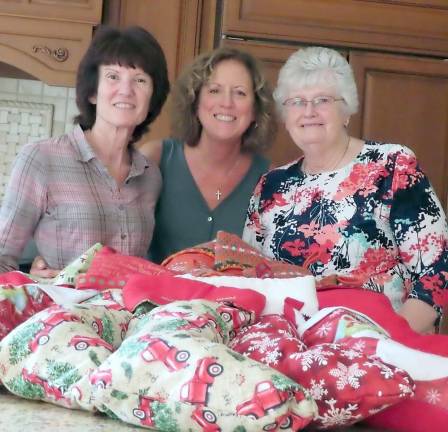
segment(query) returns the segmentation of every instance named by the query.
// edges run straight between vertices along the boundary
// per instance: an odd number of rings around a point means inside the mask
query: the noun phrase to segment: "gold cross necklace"
[[[241,158],[241,154],[239,153],[232,166],[227,173],[224,182],[220,185],[222,186],[218,187],[215,193],[216,199],[218,201],[220,201],[222,195],[223,195],[222,189],[228,182],[229,177],[230,179],[230,174],[236,169],[240,162]]]

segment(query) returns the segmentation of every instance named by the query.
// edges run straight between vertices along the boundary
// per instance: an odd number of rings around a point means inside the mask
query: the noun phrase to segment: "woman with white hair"
[[[363,140],[349,136],[347,129],[350,118],[357,110],[358,102],[356,86],[351,68],[346,59],[333,49],[309,46],[291,55],[281,70],[274,96],[285,126],[294,142],[303,152],[303,157],[262,176],[251,199],[243,238],[268,256],[286,262],[308,267],[317,279],[332,278],[340,283],[348,283],[385,294],[399,313],[406,318],[414,329],[421,332],[429,331],[437,321],[448,298],[448,231],[444,211],[426,175],[422,172],[412,151],[401,145]]]

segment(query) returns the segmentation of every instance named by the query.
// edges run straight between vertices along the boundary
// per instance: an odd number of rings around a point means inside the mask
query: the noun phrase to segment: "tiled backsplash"
[[[9,165],[22,144],[47,137],[60,135],[73,128],[73,118],[78,112],[75,100],[75,88],[49,86],[40,81],[8,78],[0,78],[0,204],[9,174]]]
[[[8,78],[0,78],[0,100],[6,100],[41,103],[53,105],[54,111],[52,133],[53,136],[60,135],[73,128],[73,117],[78,114],[75,99],[75,89],[66,87],[50,86],[40,81]]]
[[[11,166],[20,148],[23,144],[45,138],[51,135],[52,131],[53,113],[53,105],[32,102],[28,102],[5,100],[0,100],[0,203],[2,200],[6,189],[10,174]]]

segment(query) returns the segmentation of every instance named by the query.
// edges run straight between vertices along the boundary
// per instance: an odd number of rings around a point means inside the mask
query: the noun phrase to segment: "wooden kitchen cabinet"
[[[1,61],[25,72],[30,75],[51,85],[57,85],[73,87],[76,81],[76,71],[80,61],[91,40],[94,25],[101,22],[102,0],[73,0],[69,2],[62,0],[0,0],[0,57]]]
[[[102,7],[103,0],[12,0],[0,0],[0,14],[33,18],[40,18],[54,20],[58,20],[96,24],[101,21]]]
[[[131,25],[139,25],[151,32],[159,42],[163,49],[166,57],[170,81],[172,85],[181,71],[200,52],[200,47],[208,44],[207,39],[202,43],[201,33],[205,31],[209,19],[202,20],[203,13],[209,15],[215,11],[208,0],[126,0],[106,0],[106,15],[113,17],[112,24],[124,27]],[[153,124],[149,133],[142,138],[142,142],[148,139],[161,139],[170,135],[170,99],[169,97],[161,114]]]
[[[280,1],[268,0],[224,0],[224,11],[222,25],[222,34],[235,35],[251,38],[267,39],[339,46],[348,46],[397,52],[411,52],[426,55],[445,56],[448,51],[448,0],[324,0],[284,0]]]

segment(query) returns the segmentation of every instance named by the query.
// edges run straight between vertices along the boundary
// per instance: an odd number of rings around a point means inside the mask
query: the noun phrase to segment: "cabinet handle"
[[[59,48],[52,50],[46,46],[38,45],[34,45],[32,48],[33,52],[36,53],[40,52],[52,58],[58,62],[62,62],[66,61],[69,56],[69,52],[68,49],[64,48]]]

